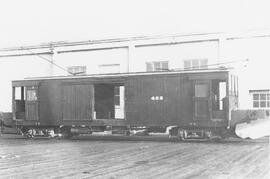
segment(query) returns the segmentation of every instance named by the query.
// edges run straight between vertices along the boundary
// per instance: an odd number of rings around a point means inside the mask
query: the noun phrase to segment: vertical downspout
[[[128,72],[129,74],[130,70],[130,64],[131,64],[135,63],[133,62],[134,60],[135,46],[134,44],[129,44],[128,47],[128,57],[126,63],[126,72]],[[132,69],[131,71],[133,71]]]

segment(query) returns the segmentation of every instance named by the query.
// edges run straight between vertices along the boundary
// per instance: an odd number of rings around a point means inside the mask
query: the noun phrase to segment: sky
[[[165,0],[163,1],[157,0],[62,0],[0,0],[0,24],[1,29],[0,38],[0,48],[28,45],[32,45],[54,41],[73,41],[114,38],[141,36],[165,35],[211,32],[226,32],[248,30],[270,28],[270,13],[269,8],[270,2],[257,0],[192,0]]]

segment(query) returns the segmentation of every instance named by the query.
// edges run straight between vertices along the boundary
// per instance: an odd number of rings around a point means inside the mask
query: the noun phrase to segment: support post
[[[134,60],[135,50],[135,45],[133,44],[129,44],[128,49],[128,55],[126,63],[126,71],[129,72],[130,72],[130,63],[134,63],[133,60]]]

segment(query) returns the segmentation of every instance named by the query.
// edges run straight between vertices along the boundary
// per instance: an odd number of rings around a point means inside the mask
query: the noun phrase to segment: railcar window
[[[16,87],[15,90],[15,99],[17,100],[21,100],[21,94],[22,96],[21,92],[20,87]]]
[[[24,118],[25,106],[25,87],[21,86],[23,87],[15,87],[13,88],[14,92],[14,101],[15,99],[14,103],[15,105],[13,110],[14,110],[16,114],[16,118],[22,118],[20,119]]]
[[[37,99],[36,90],[27,90],[27,100],[30,101],[36,101]]]
[[[198,97],[208,97],[209,95],[209,85],[207,84],[196,84],[195,87],[195,96]]]
[[[14,90],[15,96],[14,95],[15,99],[16,100],[25,100],[25,88],[23,87],[16,87],[14,88],[15,92]]]

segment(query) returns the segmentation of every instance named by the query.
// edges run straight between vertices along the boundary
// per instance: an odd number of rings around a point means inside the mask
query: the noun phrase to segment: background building
[[[239,90],[240,108],[269,108],[269,94],[270,84],[265,80],[270,74],[267,63],[270,58],[270,53],[268,49],[270,45],[270,33],[259,31],[253,32],[252,31],[241,33],[217,33],[162,36],[96,40],[75,42],[55,42],[46,44],[0,49],[0,72],[1,92],[0,97],[1,101],[0,106],[0,111],[11,111],[11,80],[20,79],[28,77],[45,76],[80,75],[106,73],[120,73],[150,71],[166,70],[202,69],[224,67],[233,67],[239,76]]]

